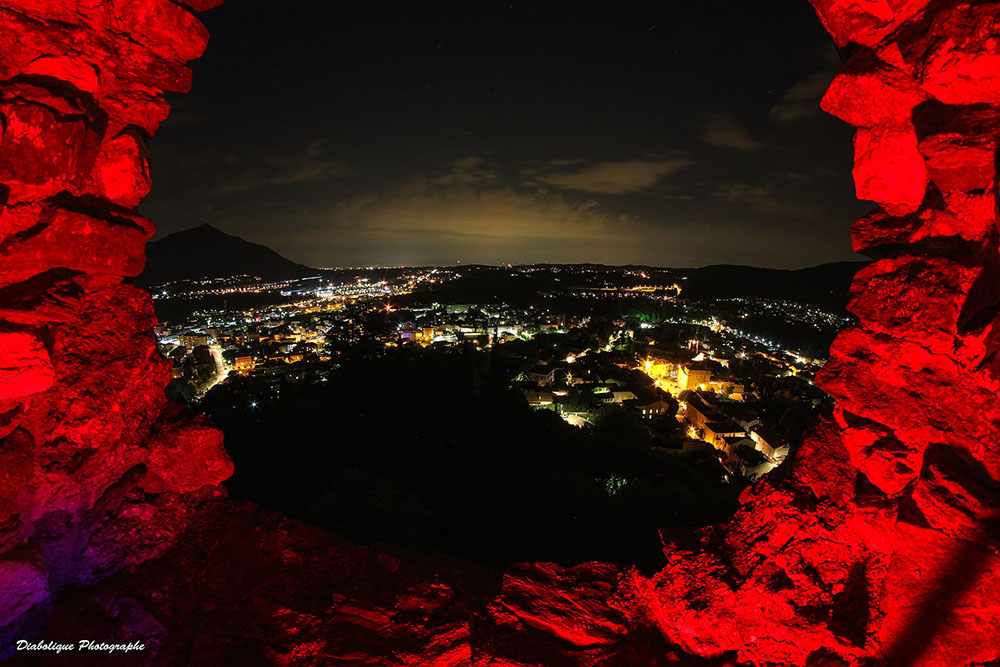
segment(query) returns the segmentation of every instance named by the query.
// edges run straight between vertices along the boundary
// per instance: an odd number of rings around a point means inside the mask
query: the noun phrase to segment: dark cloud
[[[755,151],[763,148],[764,144],[752,137],[750,133],[740,122],[734,113],[728,112],[715,112],[708,115],[705,120],[703,138],[706,143],[716,148],[730,148],[742,151]]]
[[[473,184],[481,184],[494,183],[498,181],[498,175],[485,158],[473,155],[458,159],[453,162],[449,171],[432,179],[432,183],[436,185]]]
[[[824,70],[813,73],[804,80],[796,83],[786,90],[780,102],[772,107],[770,111],[770,117],[779,122],[790,122],[819,117],[821,112],[819,103],[834,77],[836,72]]]
[[[603,194],[619,194],[640,192],[654,188],[666,177],[692,167],[696,162],[684,156],[658,159],[639,158],[579,165],[579,161],[554,160],[542,167],[523,170],[522,175],[527,181],[569,190]]]
[[[279,186],[308,183],[325,183],[350,175],[350,169],[343,161],[325,156],[323,149],[323,138],[311,140],[301,153],[261,153],[256,150],[250,159],[241,159],[237,152],[229,152],[223,156],[222,163],[228,168],[205,175],[212,185],[208,193],[209,197],[230,196],[248,192],[263,191]]]
[[[260,191],[271,186],[280,186],[307,183],[322,183],[346,176],[350,173],[349,167],[341,161],[310,158],[302,158],[301,160],[282,166],[271,164],[275,169],[267,173],[252,171],[239,175],[235,174],[225,178],[207,194],[212,197],[228,196],[255,191]]]
[[[747,183],[737,182],[717,185],[713,193],[718,198],[754,212],[777,217],[816,218],[821,214],[819,208],[812,204],[797,202],[774,194],[774,188],[770,185],[752,185]]]

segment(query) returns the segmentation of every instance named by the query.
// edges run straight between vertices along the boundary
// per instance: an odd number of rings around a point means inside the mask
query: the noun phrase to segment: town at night
[[[1000,661],[1000,5],[999,0],[772,0],[766,3],[530,0],[0,0],[0,660],[12,665],[367,667],[996,667]]]
[[[272,283],[249,277],[176,282],[151,289],[162,311],[179,313],[156,327],[161,350],[175,364],[168,394],[197,405],[239,401],[247,419],[280,403],[281,392],[302,392],[317,384],[340,381],[339,369],[352,368],[394,357],[470,354],[503,360],[505,383],[534,408],[554,412],[572,425],[585,428],[617,411],[647,425],[653,444],[664,451],[698,457],[710,452],[719,459],[724,480],[754,481],[781,462],[830,399],[812,383],[830,341],[851,319],[836,307],[839,295],[812,288],[815,305],[774,296],[709,298],[701,284],[702,298],[687,298],[683,290],[691,272],[630,267],[532,265],[431,268],[371,267]],[[394,385],[390,393],[402,397],[419,388]],[[852,269],[836,266],[826,270],[835,277]],[[717,288],[723,293],[742,292],[724,283]],[[259,305],[246,305],[250,294]]]

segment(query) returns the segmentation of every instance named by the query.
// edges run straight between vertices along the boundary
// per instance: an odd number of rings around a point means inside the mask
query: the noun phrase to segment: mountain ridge
[[[179,280],[221,278],[239,275],[254,275],[266,280],[277,280],[303,277],[315,274],[316,270],[288,259],[266,246],[248,241],[240,237],[226,233],[207,223],[195,227],[173,233],[148,244],[146,252],[147,259],[145,269],[136,280],[138,284],[149,287]]]
[[[586,262],[574,264],[525,264],[520,266],[544,267],[555,269],[562,267],[645,270],[657,273],[662,279],[683,280],[685,296],[704,299],[769,297],[790,299],[842,308],[847,299],[851,279],[867,262],[862,260],[833,262],[797,269],[772,268],[733,264],[716,264],[693,268],[679,268],[632,264],[616,266]],[[152,287],[174,281],[252,275],[270,281],[300,278],[324,274],[330,277],[351,269],[314,269],[287,259],[269,247],[224,232],[206,223],[196,227],[173,233],[149,244],[147,248],[147,267],[135,282],[145,287]],[[462,271],[487,272],[504,269],[502,265],[470,264],[451,267]],[[545,288],[530,280],[531,285],[506,285],[500,290]],[[431,267],[405,267],[412,270]],[[394,272],[404,267],[393,267]]]

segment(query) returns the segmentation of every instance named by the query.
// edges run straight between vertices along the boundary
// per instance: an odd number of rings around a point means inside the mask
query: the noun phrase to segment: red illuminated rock
[[[524,564],[503,575],[465,564],[387,549],[367,549],[254,507],[230,503],[219,485],[232,470],[217,430],[164,399],[170,366],[156,353],[150,297],[121,281],[140,272],[152,226],[133,211],[150,187],[143,140],[168,114],[161,93],[189,88],[187,61],[203,51],[207,34],[189,11],[213,8],[218,0],[0,0],[0,182],[8,196],[0,212],[0,649],[49,620],[40,635],[148,642],[147,664],[254,664],[469,665],[484,667],[713,664],[766,666],[871,665],[971,666],[1000,662],[1000,559],[997,555],[1000,490],[1000,256],[997,169],[1000,120],[1000,4],[901,0],[813,0],[820,18],[840,45],[852,44],[853,56],[824,98],[823,108],[858,127],[854,173],[858,195],[880,208],[853,224],[853,247],[878,259],[854,278],[850,307],[858,322],[839,336],[817,381],[838,403],[783,466],[743,494],[741,508],[725,526],[664,534],[664,568],[651,576],[625,566]]]
[[[204,51],[207,35],[190,10],[170,0],[0,0],[0,182],[4,195],[0,225],[0,652],[38,623],[61,588],[71,583],[91,583],[165,552],[183,534],[197,505],[223,497],[217,485],[231,473],[231,464],[221,445],[221,434],[175,408],[168,409],[163,390],[170,378],[169,365],[156,351],[152,329],[156,322],[149,295],[121,282],[143,270],[145,244],[154,230],[150,223],[132,212],[148,191],[150,183],[143,137],[165,118],[164,90],[186,90],[191,80],[185,62]]]
[[[863,51],[851,59],[830,85],[821,103],[823,110],[857,127],[899,126],[909,121],[913,108],[929,97],[908,75],[880,61],[869,52]]]
[[[957,404],[975,405],[986,415],[1000,409],[997,396],[984,380],[974,381],[958,359],[930,351],[918,342],[898,341],[884,334],[876,334],[857,329],[850,329],[839,336],[831,350],[831,359],[817,380],[822,387],[838,399],[839,404],[852,413],[864,416],[893,429],[898,437],[914,443],[944,441],[965,447],[980,447],[981,440],[995,438],[1000,427],[987,419],[954,420],[952,409]],[[859,376],[853,371],[857,364],[868,362],[875,372],[870,376]],[[908,406],[908,411],[899,411],[900,403]]]
[[[963,146],[960,138],[937,136],[921,142],[920,151],[927,159],[927,166],[931,179],[940,190],[968,192],[985,189],[992,185],[995,179],[995,146]]]
[[[831,34],[838,45],[843,46],[852,43],[856,43],[871,47],[879,44],[883,39],[904,22],[915,17],[929,4],[929,0],[810,0],[824,25]]]
[[[915,115],[914,121],[919,137],[919,149],[927,164],[931,179],[941,192],[960,193],[983,192],[989,190],[996,180],[995,158],[1000,134],[1000,115],[995,108],[982,105],[958,107],[947,106],[934,103],[922,106]]]
[[[47,350],[37,338],[27,333],[19,332],[0,332],[0,399],[10,399],[37,393],[47,389],[53,384],[54,374]]]
[[[107,618],[113,613],[100,601],[130,599],[129,608],[144,610],[145,627],[168,628],[168,632],[153,632],[145,657],[166,664],[231,664],[252,659],[280,665],[336,663],[382,665],[468,665],[472,656],[473,613],[497,590],[488,571],[440,558],[433,559],[406,552],[358,548],[337,537],[248,505],[212,502],[197,511],[184,539],[164,557],[145,564],[139,574],[123,573],[94,591],[81,591],[68,600],[48,623],[64,631],[90,632],[104,617],[107,629],[116,633],[134,632],[133,626]],[[74,613],[76,604],[90,611],[85,614]]]
[[[635,586],[666,636],[697,656],[736,655],[739,663],[757,665],[853,664],[958,665],[987,664],[1000,658],[995,630],[1000,611],[996,582],[996,528],[1000,506],[1000,410],[997,365],[1000,284],[997,231],[997,133],[995,88],[997,3],[907,3],[816,0],[817,11],[838,42],[863,45],[824,97],[823,108],[857,126],[855,174],[858,196],[879,203],[880,210],[854,223],[854,248],[881,259],[855,277],[850,309],[859,316],[858,326],[841,334],[817,382],[839,401],[835,422],[814,432],[795,459],[745,497],[743,507],[730,524],[708,532],[698,550],[667,546],[668,566],[649,581],[638,577]]]
[[[10,79],[36,67],[39,60],[53,57],[63,58],[53,64],[50,60],[45,75],[76,86],[83,81],[85,88],[79,88],[92,95],[101,108],[108,113],[109,131],[113,136],[129,125],[139,126],[152,133],[166,116],[168,106],[159,96],[162,91],[182,92],[190,88],[190,70],[179,61],[164,58],[131,37],[107,30],[109,18],[124,26],[125,18],[103,11],[103,6],[95,6],[86,11],[77,11],[73,4],[60,2],[27,3],[26,0],[4,0],[0,2],[0,40],[4,40],[4,58],[0,59],[0,79]],[[87,68],[99,73],[97,91],[85,91],[94,81],[84,73]],[[48,20],[34,20],[26,12]],[[77,64],[71,67],[65,66],[69,60]]]
[[[919,475],[925,448],[909,446],[899,441],[891,430],[877,423],[862,419],[838,409],[837,420],[841,428],[841,439],[852,463],[866,478],[888,496],[896,496],[905,490]]]
[[[69,83],[81,91],[92,94],[97,92],[100,86],[100,79],[98,70],[92,65],[63,56],[41,56],[27,65],[24,69],[24,74],[48,77]]]
[[[993,2],[971,3],[960,2],[942,8],[926,21],[908,29],[903,41],[899,43],[899,50],[908,69],[918,77],[924,90],[941,102],[951,105],[988,104],[1000,104],[1000,24],[996,21],[1000,13],[1000,3]]]
[[[89,127],[82,116],[70,121],[61,119],[54,110],[42,105],[15,101],[0,105],[0,115],[3,119],[3,132],[0,141],[0,180],[10,188],[12,201],[45,199],[63,191],[76,189],[89,172],[96,154],[99,138]]]
[[[993,277],[985,267],[968,265],[946,259],[904,256],[897,258],[888,258],[872,263],[857,274],[847,309],[858,316],[867,330],[885,333],[906,332],[901,337],[931,346],[938,337],[952,344],[947,335],[956,336],[969,305],[967,300],[976,283],[982,280],[992,281]]]
[[[181,3],[191,8],[196,11],[201,12],[206,11],[222,4],[223,0],[181,0]]]
[[[944,447],[932,447],[926,455],[926,469],[913,492],[911,510],[919,514],[920,522],[954,538],[971,542],[998,543],[997,536],[989,534],[1000,518],[1000,485],[979,464],[953,449]]]
[[[18,240],[8,244],[3,273],[0,277],[0,285],[6,285],[24,280],[50,269],[66,269],[96,276],[135,276],[141,273],[144,263],[144,247],[153,230],[151,224],[139,217],[107,213],[97,213],[108,217],[103,219],[55,206],[50,206],[41,210],[36,226],[20,234]]]
[[[185,10],[177,4],[168,0],[112,0],[115,22],[114,29],[123,31],[135,41],[145,46],[164,59],[170,61],[183,62],[197,58],[203,53],[208,41],[208,32],[191,12]]]
[[[940,665],[983,665],[1000,660],[1000,627],[995,622],[997,616],[996,593],[1000,584],[1000,561],[994,549],[985,544],[954,539],[938,531],[900,522],[897,528],[893,555],[885,576],[883,606],[886,614],[879,624],[877,640],[893,664]]]
[[[993,196],[980,193],[950,192],[946,197],[945,207],[939,209],[925,208],[911,215],[895,216],[878,211],[855,221],[852,231],[853,250],[874,258],[895,257],[905,248],[924,256],[950,257],[958,260],[967,259],[988,253],[996,231]]]
[[[914,212],[919,209],[924,197],[928,181],[927,168],[918,150],[916,136],[911,126],[881,127],[875,129],[859,129],[855,137],[855,164],[853,172],[858,198],[877,202],[890,214],[901,215]]]
[[[505,573],[501,595],[491,606],[490,612],[494,622],[517,633],[534,630],[553,638],[573,648],[591,648],[619,643],[629,630],[623,615],[608,605],[619,586],[621,571],[613,566],[601,564],[584,564],[568,570],[551,564],[530,564]]]
[[[87,190],[110,201],[114,204],[130,208],[136,207],[148,193],[151,187],[151,180],[148,168],[148,160],[140,139],[134,133],[125,131],[121,134],[104,142],[96,158],[94,168],[91,174]]]
[[[215,486],[231,476],[234,468],[222,445],[222,433],[203,418],[197,418],[178,408],[166,410],[160,417],[160,425],[150,436],[149,444],[151,451],[146,464],[148,468],[146,479],[142,483],[142,487],[152,494],[166,491],[195,491],[204,486]]]

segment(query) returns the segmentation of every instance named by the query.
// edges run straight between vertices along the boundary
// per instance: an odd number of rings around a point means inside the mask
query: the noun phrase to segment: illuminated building
[[[192,349],[198,346],[209,344],[209,336],[202,334],[198,334],[191,332],[186,332],[178,336],[178,340],[179,344],[184,346],[189,349]]]
[[[241,356],[235,358],[232,370],[237,373],[242,374],[247,373],[255,368],[254,360],[252,356]]]
[[[637,398],[633,392],[628,390],[613,390],[604,395],[603,401],[607,403],[612,403],[620,405],[627,401],[635,400]]]
[[[703,439],[711,444],[718,449],[728,452],[728,444],[725,438],[745,437],[746,433],[738,426],[732,422],[707,422],[703,428]]]
[[[684,417],[691,426],[697,429],[703,428],[709,421],[708,415],[711,413],[711,409],[702,399],[699,395],[695,394],[690,396],[682,404],[684,407]]]
[[[636,407],[641,411],[643,418],[650,419],[666,414],[672,408],[672,404],[660,399],[658,399],[652,403]]]
[[[756,449],[763,453],[769,460],[781,463],[789,453],[789,447],[788,443],[770,429],[762,425],[756,426],[751,430],[750,435]]]
[[[710,383],[711,379],[711,371],[702,367],[692,366],[681,366],[678,370],[678,384],[681,390],[693,390]]]
[[[526,391],[525,390],[524,395],[530,406],[553,405],[553,394],[550,392]]]
[[[537,365],[531,369],[527,375],[528,379],[541,386],[546,386],[551,385],[554,381],[557,368],[552,368],[542,365]]]

